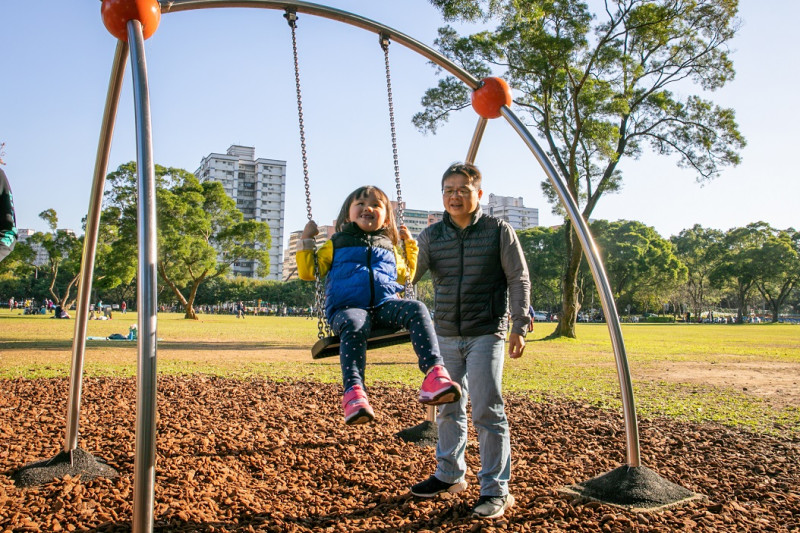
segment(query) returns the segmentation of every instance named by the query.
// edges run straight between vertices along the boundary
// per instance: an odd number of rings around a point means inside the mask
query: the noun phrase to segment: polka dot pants
[[[421,301],[397,299],[388,301],[376,308],[369,310],[357,308],[347,308],[337,311],[331,318],[330,322],[332,329],[340,338],[340,360],[345,391],[357,383],[363,386],[365,373],[367,340],[372,330],[380,328],[406,328],[410,333],[410,339],[414,350],[418,357],[419,368],[423,373],[436,364],[443,364],[433,324],[426,306]]]

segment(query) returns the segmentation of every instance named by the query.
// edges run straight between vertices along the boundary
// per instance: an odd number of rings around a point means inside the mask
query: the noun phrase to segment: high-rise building
[[[512,197],[500,196],[489,193],[489,203],[482,206],[484,213],[506,221],[516,230],[522,230],[538,226],[539,224],[538,209],[524,207],[523,197]]]
[[[281,280],[283,271],[283,245],[286,184],[286,161],[261,158],[255,159],[255,147],[231,145],[226,154],[212,153],[204,157],[195,174],[200,181],[214,180],[221,182],[227,194],[236,201],[237,208],[242,211],[245,220],[254,220],[268,223],[272,242],[269,251],[270,263],[269,272],[265,279],[274,280]],[[257,277],[258,265],[253,261],[241,261],[233,265],[233,275]]]

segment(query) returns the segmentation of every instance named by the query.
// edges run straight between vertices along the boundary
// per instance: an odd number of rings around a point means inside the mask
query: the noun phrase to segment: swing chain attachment
[[[296,91],[301,150],[305,189],[307,217],[309,221],[313,219],[312,214],[308,163],[305,134],[303,112],[299,65],[296,34],[296,23],[298,18],[296,11],[287,9],[284,15],[291,29],[294,67],[296,87]]]
[[[296,88],[298,116],[306,202],[307,217],[309,221],[313,220],[311,203],[310,184],[304,125],[300,76],[296,32],[296,24],[298,17],[295,10],[287,9],[284,15],[291,29],[292,39],[292,46]],[[320,275],[318,259],[314,253],[315,296],[314,313],[318,322],[318,338],[321,339],[332,334],[330,327],[324,317],[325,301],[324,285]]]
[[[402,197],[402,190],[400,177],[399,162],[395,116],[394,111],[389,54],[390,37],[386,34],[382,32],[379,36],[379,41],[384,53],[389,115],[390,123],[394,173],[395,177],[397,200],[397,221],[398,225],[404,225],[404,205]],[[414,298],[413,286],[410,279],[406,279],[405,284],[405,298],[410,299]],[[405,247],[403,247],[404,259],[407,261],[405,254]]]

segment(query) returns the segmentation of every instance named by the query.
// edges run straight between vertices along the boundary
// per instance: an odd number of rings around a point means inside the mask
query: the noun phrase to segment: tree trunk
[[[158,267],[158,272],[164,282],[169,286],[173,293],[177,298],[181,305],[183,305],[185,309],[185,319],[198,319],[193,309],[193,298],[189,301],[185,298],[176,285],[167,277],[161,264]],[[192,293],[193,296],[196,291],[196,286],[195,289]]]
[[[787,281],[781,286],[777,297],[773,297],[769,291],[765,287],[760,284],[756,284],[760,293],[769,306],[772,314],[772,323],[777,323],[779,320],[779,312],[785,301],[794,288],[795,284],[793,281]]]
[[[79,285],[80,275],[80,271],[70,282],[65,290],[65,294],[62,300],[64,302],[62,306],[66,309],[69,309],[75,301],[75,299],[70,300],[70,293],[73,286]]]
[[[570,223],[566,223],[564,230],[567,234],[566,238],[567,260],[563,280],[563,293],[562,310],[555,334],[562,337],[576,338],[576,332],[575,327],[580,306],[579,302],[578,275],[583,252]]]
[[[737,308],[737,324],[743,324],[747,311],[746,297],[740,290],[739,292]]]
[[[186,300],[184,305],[185,309],[185,319],[191,319],[198,320],[197,314],[194,310],[193,303],[196,298],[197,291],[199,286],[206,277],[207,271],[198,278],[193,281],[189,296]]]

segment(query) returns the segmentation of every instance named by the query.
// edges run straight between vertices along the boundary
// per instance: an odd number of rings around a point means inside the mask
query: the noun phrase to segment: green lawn
[[[762,324],[758,325],[626,324],[622,325],[639,417],[669,416],[698,422],[711,421],[748,427],[758,431],[799,434],[800,423],[800,326]],[[316,321],[289,317],[248,317],[243,320],[227,315],[203,315],[199,321],[184,320],[180,314],[160,314],[158,324],[158,372],[174,374],[202,373],[244,378],[255,375],[281,379],[307,379],[336,383],[340,377],[337,357],[312,362],[309,350],[316,338]],[[505,389],[544,401],[553,396],[620,410],[619,387],[608,330],[604,324],[578,324],[578,340],[545,338],[553,331],[554,324],[539,324],[529,337],[524,358],[505,361]],[[60,320],[0,311],[0,379],[66,377],[70,367],[75,320]],[[376,350],[369,355],[368,383],[417,385],[421,377],[409,345]],[[124,376],[136,375],[136,342],[88,341],[84,371],[89,375]],[[788,381],[790,394],[769,399],[745,390],[747,386],[717,378],[720,370],[735,379],[739,367],[767,369]],[[111,321],[89,321],[88,335],[104,337],[116,332],[126,334],[129,326],[136,323],[136,314],[116,314]],[[692,372],[700,372],[700,378],[692,378]]]

